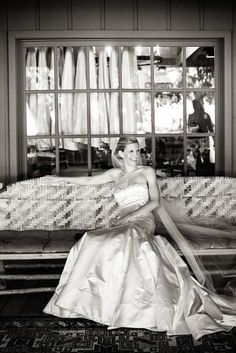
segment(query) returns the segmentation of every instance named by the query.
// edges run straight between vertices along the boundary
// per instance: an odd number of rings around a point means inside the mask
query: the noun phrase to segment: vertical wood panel
[[[8,134],[7,129],[7,119],[8,121],[7,112],[7,92],[8,88],[6,70],[7,72],[7,49],[6,12],[6,0],[1,0],[0,3],[0,93],[1,91],[0,98],[0,182],[6,183],[8,178],[7,159],[7,149],[6,149],[8,141],[7,138]]]
[[[204,0],[204,30],[231,30],[232,28],[232,0],[222,1],[208,0]]]
[[[141,30],[166,30],[166,0],[162,0],[158,1],[154,0],[138,0],[138,29]]]
[[[21,1],[13,0],[9,0],[7,1],[8,11],[8,30],[28,30],[32,29],[33,30],[37,28],[36,23],[36,12],[37,8],[36,7],[37,1],[35,0],[27,0]]]
[[[199,20],[200,13],[199,0],[171,0],[171,30],[199,30],[200,18]]]
[[[105,0],[105,29],[108,30],[133,30],[135,26],[134,25],[134,1],[132,0]]]
[[[232,94],[233,106],[233,112],[232,116],[233,122],[232,120],[233,130],[232,132],[233,136],[233,163],[233,174],[235,178],[236,176],[236,5],[234,2],[232,12],[233,10],[233,25],[232,46],[232,66],[233,90]]]
[[[39,3],[39,10],[40,26],[40,30],[48,30],[46,29],[53,30],[64,30],[69,29],[68,23],[69,21],[70,13],[70,0],[40,0]]]
[[[73,29],[78,30],[90,30],[103,29],[103,25],[101,23],[101,12],[104,11],[103,1],[101,0],[72,0],[72,17]]]

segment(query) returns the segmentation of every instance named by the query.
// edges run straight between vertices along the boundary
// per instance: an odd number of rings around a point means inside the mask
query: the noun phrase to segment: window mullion
[[[224,149],[221,147],[224,146],[224,140],[222,134],[220,134],[220,131],[223,131],[222,122],[220,118],[220,117],[223,116],[222,110],[223,112],[222,105],[222,98],[220,97],[223,97],[222,87],[220,87],[220,72],[222,76],[222,72],[220,70],[220,49],[219,45],[214,45],[215,51],[215,70],[214,74],[215,78],[215,135],[214,133],[215,141],[215,157],[216,155],[215,164],[215,175],[222,175],[222,169],[223,171],[224,167],[222,164],[224,163],[220,162],[225,160],[224,155]],[[223,81],[223,76],[222,79]]]
[[[26,87],[26,63],[25,59],[26,55],[26,46],[23,45],[23,47],[21,53],[21,63],[20,67],[23,67],[22,73],[23,72],[22,78],[23,86],[24,89],[21,92],[20,106],[22,103],[23,105],[20,110],[21,112],[22,110],[22,115],[23,119],[21,118],[20,120],[21,124],[20,128],[23,133],[24,138],[23,141],[19,141],[20,146],[20,150],[24,157],[18,160],[22,161],[22,165],[20,169],[22,170],[23,178],[27,177],[28,158],[27,155],[28,146],[27,129],[26,105],[27,94]]]
[[[185,45],[182,49],[183,55],[183,144],[184,162],[184,174],[186,177],[187,173],[187,117],[186,104],[187,100],[186,87],[186,48]]]
[[[55,94],[52,95],[54,95],[55,113],[55,138],[56,158],[56,174],[59,175],[60,173],[60,153],[59,144],[60,146],[59,139],[59,110],[58,83],[58,67],[57,52],[57,48],[55,45],[53,49],[54,51],[54,86]]]
[[[122,85],[122,62],[121,51],[121,47],[118,47],[118,67],[119,85],[119,115],[120,131],[120,135],[124,134],[123,133],[123,112],[122,108],[123,104]]]
[[[155,97],[154,86],[154,54],[153,45],[150,49],[151,63],[151,120],[152,138],[152,165],[154,169],[155,171],[156,169],[156,148],[155,127],[155,118],[154,101]]]
[[[89,54],[89,50],[90,50],[88,46],[86,46],[86,78],[87,96],[86,94],[87,102],[87,137],[88,157],[88,175],[91,176],[92,174],[92,165],[91,146],[91,122],[90,111],[91,113],[90,104],[90,93],[91,95],[90,88],[90,79]]]

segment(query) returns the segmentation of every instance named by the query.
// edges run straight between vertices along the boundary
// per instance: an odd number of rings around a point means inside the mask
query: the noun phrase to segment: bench
[[[21,260],[44,260],[65,260],[72,246],[86,230],[109,227],[113,225],[119,212],[119,208],[113,195],[115,183],[110,183],[99,185],[77,185],[56,177],[47,176],[40,178],[28,180],[9,185],[0,195],[0,278],[1,284],[0,295],[31,292],[53,291],[55,287],[47,287],[8,289],[5,281],[16,280],[32,280],[59,279],[59,274],[8,274],[6,270],[6,264]],[[163,200],[171,201],[174,207],[180,207],[186,216],[195,219],[199,217],[214,217],[222,219],[232,224],[236,225],[236,179],[223,177],[175,177],[169,178],[157,179]],[[234,242],[225,244],[220,243],[205,242],[195,252],[201,255],[223,255],[227,256],[236,254],[236,233]],[[157,234],[161,234],[157,228]]]

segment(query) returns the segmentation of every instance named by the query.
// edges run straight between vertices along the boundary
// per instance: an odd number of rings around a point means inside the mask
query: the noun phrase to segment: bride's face
[[[123,160],[125,165],[128,166],[136,166],[139,158],[140,156],[139,145],[138,143],[134,143],[132,144],[128,144],[125,148],[124,152],[120,151],[120,156],[121,156]]]

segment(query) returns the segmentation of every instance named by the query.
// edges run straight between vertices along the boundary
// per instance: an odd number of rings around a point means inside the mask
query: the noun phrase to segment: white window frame
[[[156,31],[129,31],[124,33],[116,31],[33,31],[9,31],[9,132],[9,158],[10,180],[12,182],[20,178],[22,169],[21,160],[18,152],[22,150],[21,145],[21,115],[26,107],[22,107],[22,94],[19,83],[22,82],[22,77],[24,74],[21,70],[24,58],[23,55],[19,56],[19,52],[22,42],[40,42],[41,45],[47,45],[51,41],[60,43],[66,41],[66,45],[72,44],[73,40],[80,41],[100,40],[108,44],[115,41],[126,41],[130,45],[138,43],[145,46],[147,42],[163,40],[165,44],[174,40],[177,46],[185,41],[191,43],[194,39],[194,44],[198,41],[201,46],[205,41],[209,46],[209,42],[220,41],[220,53],[216,53],[216,58],[221,54],[221,67],[223,70],[219,73],[221,85],[219,89],[217,90],[218,94],[216,98],[219,102],[220,128],[224,128],[223,132],[216,130],[217,147],[218,146],[216,165],[219,167],[216,170],[216,175],[232,176],[232,114],[231,61],[231,35],[229,31],[212,32],[196,31],[185,32],[181,31],[166,31],[162,32]],[[221,145],[224,148],[220,149]]]

